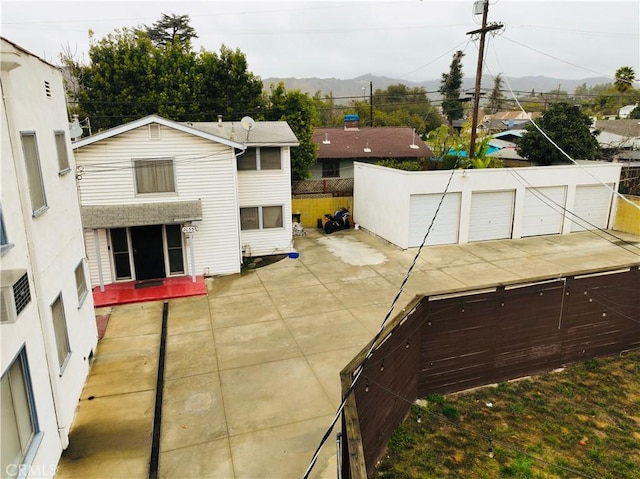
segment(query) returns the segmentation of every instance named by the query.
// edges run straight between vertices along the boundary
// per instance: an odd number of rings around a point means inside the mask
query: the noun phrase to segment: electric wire
[[[561,204],[557,202],[547,195],[540,191],[540,189],[534,186],[529,182],[513,168],[508,168],[507,171],[520,183],[524,186],[548,206],[558,212],[571,215],[571,220],[577,223],[576,219],[583,223],[580,226],[584,227],[585,223],[593,228],[591,231],[596,230],[619,241],[624,243],[624,245],[621,244],[611,243],[622,248],[626,251],[632,252],[623,247],[626,245],[639,250],[640,250],[639,246],[616,235],[609,230],[600,227],[583,218],[574,212],[568,209]]]
[[[430,224],[426,231],[421,243],[393,301],[380,326],[378,331],[371,341],[371,345],[352,380],[350,385],[345,392],[334,417],[321,440],[303,476],[304,479],[308,478],[316,463],[322,448],[328,439],[332,431],[340,417],[348,399],[352,393],[357,382],[363,373],[366,364],[373,354],[377,341],[382,335],[384,328],[392,313],[398,300],[403,292],[404,288],[410,277],[434,224],[451,183],[456,168],[453,168],[433,216]]]
[[[603,182],[589,171],[590,170],[584,168],[547,135],[533,119],[530,119],[531,124],[543,135],[545,139],[551,143],[554,147],[574,164],[584,171],[599,183],[609,189],[616,196],[629,204],[634,208],[640,210],[640,205],[637,204],[631,201],[608,185]],[[505,76],[505,82],[511,94],[520,110],[524,113],[528,113],[524,109],[511,89],[508,79]],[[500,67],[500,63],[494,46],[494,53],[496,53],[496,60]]]

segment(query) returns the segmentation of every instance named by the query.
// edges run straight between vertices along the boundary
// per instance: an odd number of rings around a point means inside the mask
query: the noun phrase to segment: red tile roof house
[[[314,141],[319,147],[316,165],[311,168],[311,179],[336,178],[353,178],[353,161],[374,164],[379,161],[387,159],[396,159],[402,161],[433,157],[431,150],[410,127],[359,127],[357,117],[352,120],[348,114],[345,118],[345,124],[343,128],[315,128],[313,137]]]

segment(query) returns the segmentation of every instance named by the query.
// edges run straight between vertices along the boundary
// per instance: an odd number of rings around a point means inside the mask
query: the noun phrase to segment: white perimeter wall
[[[410,196],[418,194],[443,194],[451,177],[448,193],[461,193],[460,217],[458,243],[468,243],[472,192],[515,191],[515,199],[512,238],[520,238],[522,233],[524,202],[527,189],[560,186],[566,186],[565,209],[575,211],[576,187],[583,185],[598,185],[602,182],[612,186],[617,192],[621,166],[614,163],[594,162],[589,164],[537,167],[464,170],[455,170],[451,176],[451,170],[441,171],[409,172],[361,163],[354,163],[354,202],[353,213],[354,221],[366,229],[403,248],[409,247],[409,212]],[[562,234],[570,233],[573,223],[568,215],[563,217]],[[612,203],[607,226],[611,225],[615,212],[615,202]]]

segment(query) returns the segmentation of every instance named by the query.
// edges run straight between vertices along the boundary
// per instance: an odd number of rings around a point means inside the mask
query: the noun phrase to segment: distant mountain
[[[338,103],[346,103],[359,97],[369,97],[371,81],[374,89],[386,89],[389,85],[398,84],[403,84],[411,88],[416,87],[424,87],[430,98],[435,99],[440,97],[438,90],[441,81],[437,79],[420,82],[414,82],[386,77],[367,74],[353,79],[321,78],[267,78],[262,80],[266,90],[271,83],[275,85],[283,81],[287,90],[298,89],[313,96],[319,90],[323,96],[331,93]],[[529,95],[533,90],[537,93],[545,93],[560,90],[572,94],[577,86],[585,84],[589,87],[599,84],[612,83],[608,77],[593,77],[576,80],[551,78],[543,76],[528,76],[519,78],[506,77],[511,88],[516,94]],[[473,92],[475,84],[475,78],[464,78],[462,90]],[[482,89],[491,89],[493,85],[493,78],[489,76],[483,76],[482,83]],[[506,81],[503,88],[507,90]]]

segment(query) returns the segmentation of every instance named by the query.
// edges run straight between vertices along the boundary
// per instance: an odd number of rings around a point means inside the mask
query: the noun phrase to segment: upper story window
[[[47,210],[47,205],[41,167],[38,150],[36,136],[35,132],[21,132],[21,138],[28,180],[29,191],[32,207],[33,215],[38,216]]]
[[[139,194],[176,192],[175,181],[174,164],[173,159],[138,159],[134,161],[134,166],[136,191]]]
[[[259,170],[278,170],[282,168],[281,163],[281,149],[278,147],[257,147],[255,148],[247,148],[243,154],[237,157],[237,166],[238,170],[252,171]]]
[[[30,463],[42,439],[42,434],[39,429],[26,352],[23,348],[6,371],[2,375],[0,383],[0,389],[2,409],[2,449],[0,465],[3,473],[2,477],[17,477],[25,470],[29,470]]]
[[[56,131],[54,132],[59,168],[59,174],[64,175],[70,171],[69,159],[67,147],[66,136],[64,131]]]

